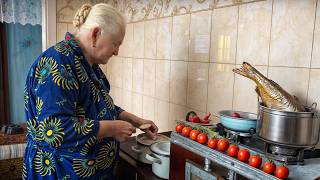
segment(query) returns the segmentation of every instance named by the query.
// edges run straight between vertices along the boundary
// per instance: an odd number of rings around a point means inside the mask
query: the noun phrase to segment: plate
[[[202,123],[195,123],[184,120],[176,120],[177,123],[182,122],[182,123],[185,122],[188,124],[192,125],[196,125],[200,126],[198,125],[203,126],[216,126],[216,124],[214,124],[212,120],[209,119],[209,123],[206,124]]]
[[[170,140],[170,138],[166,136],[161,134],[157,134],[157,136],[155,140],[149,138],[146,134],[147,133],[141,133],[143,134],[139,134],[136,138],[136,141],[141,144],[146,146],[150,146],[152,144],[156,142]]]

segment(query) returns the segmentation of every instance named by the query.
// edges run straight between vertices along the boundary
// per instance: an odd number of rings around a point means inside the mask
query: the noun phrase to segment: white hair
[[[103,3],[100,3],[93,6],[86,4],[82,5],[80,9],[76,12],[73,22],[73,25],[80,31],[83,29],[90,29],[96,27],[100,27],[103,33],[110,35],[108,34],[115,34],[121,30],[125,31],[126,23],[125,19],[119,11],[113,7],[107,4]]]

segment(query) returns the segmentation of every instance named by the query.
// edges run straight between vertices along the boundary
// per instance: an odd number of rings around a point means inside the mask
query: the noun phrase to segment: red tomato
[[[281,179],[284,179],[288,177],[289,175],[289,169],[285,166],[278,166],[277,168],[276,166],[275,175],[275,176]]]
[[[232,157],[236,157],[238,153],[239,149],[236,145],[232,144],[233,145],[230,145],[227,151],[227,154]]]
[[[183,128],[184,128],[184,126],[180,124],[177,124],[175,130],[176,128],[176,132],[181,133]]]
[[[208,138],[206,134],[204,133],[200,133],[197,137],[197,142],[199,142],[201,144],[205,144],[207,142]]]
[[[200,118],[196,115],[191,118],[191,122],[196,123],[200,123]]]
[[[189,127],[184,127],[182,130],[182,135],[186,137],[188,137],[190,132],[192,129]]]
[[[210,139],[208,142],[208,147],[212,148],[210,149],[215,149],[217,147],[218,139]]]
[[[272,162],[268,161],[264,163],[263,166],[263,171],[268,174],[271,174],[275,171],[276,167],[276,165]]]
[[[237,118],[241,118],[240,114],[236,112],[234,112],[229,116]]]
[[[262,162],[262,158],[258,155],[254,155],[250,157],[249,161],[249,165],[256,168],[259,168]]]
[[[228,149],[229,143],[226,139],[220,139],[217,144],[217,149],[222,152],[224,152]]]
[[[191,130],[190,134],[189,135],[190,139],[195,140],[197,140],[197,136],[198,136],[200,132],[196,130]]]
[[[239,160],[243,162],[247,162],[250,156],[250,154],[248,150],[246,149],[240,149],[238,152],[238,156],[237,154],[238,160]]]

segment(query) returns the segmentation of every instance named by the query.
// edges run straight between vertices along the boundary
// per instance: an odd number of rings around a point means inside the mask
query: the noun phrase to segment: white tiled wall
[[[188,111],[194,110],[200,113],[211,112],[217,116],[220,110],[234,110],[247,111],[257,113],[257,96],[254,90],[255,86],[253,81],[233,73],[232,69],[240,66],[243,61],[251,63],[263,74],[277,82],[290,93],[295,95],[305,104],[316,102],[320,103],[319,85],[320,81],[320,17],[319,0],[267,0],[232,6],[225,6],[221,3],[217,5],[205,3],[183,15],[170,16],[128,23],[124,42],[120,49],[119,56],[114,58],[104,67],[112,87],[111,93],[116,103],[128,111],[132,112],[145,118],[154,120],[159,126],[161,131],[173,129],[177,119],[183,119]],[[57,22],[57,41],[62,39],[65,31],[72,30],[71,22]],[[220,7],[217,9],[208,9],[209,6]],[[181,1],[181,5],[186,3]]]

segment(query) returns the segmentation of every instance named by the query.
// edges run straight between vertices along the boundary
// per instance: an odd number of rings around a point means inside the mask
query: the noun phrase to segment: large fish
[[[300,112],[305,111],[304,107],[302,105],[296,97],[291,95],[282,88],[275,82],[267,78],[247,62],[243,62],[242,67],[240,68],[233,69],[233,73],[234,72],[248,78],[252,80],[256,83],[257,87],[256,91],[261,98],[262,99],[262,103],[267,107],[279,110],[285,111],[289,111]]]

